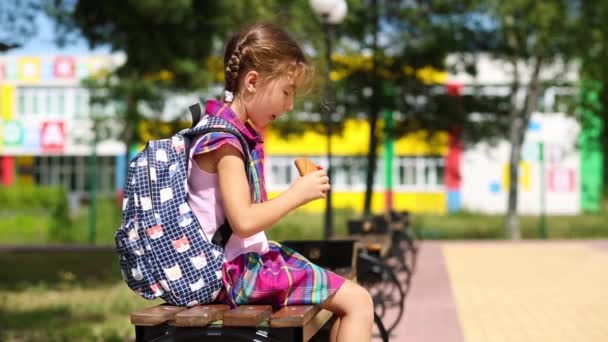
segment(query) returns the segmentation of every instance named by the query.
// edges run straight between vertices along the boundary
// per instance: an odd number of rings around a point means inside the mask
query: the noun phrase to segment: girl
[[[292,108],[296,90],[311,81],[312,67],[299,46],[282,30],[273,24],[261,23],[247,28],[233,36],[227,45],[224,58],[225,72],[225,95],[223,101],[207,101],[206,115],[218,115],[229,121],[239,130],[249,143],[258,176],[257,184],[249,184],[245,170],[243,149],[235,136],[222,133],[211,133],[198,138],[191,150],[192,165],[188,179],[189,187],[189,201],[207,236],[212,236],[227,218],[233,232],[225,247],[226,262],[223,268],[224,291],[220,294],[220,300],[233,306],[251,303],[270,304],[275,308],[295,304],[318,304],[338,316],[331,332],[332,341],[370,341],[373,320],[373,302],[368,292],[360,286],[312,263],[301,255],[275,242],[267,240],[264,230],[271,227],[291,211],[313,200],[324,198],[330,186],[325,170],[319,170],[295,180],[288,190],[272,200],[267,200],[264,188],[262,138],[253,127],[263,128]],[[251,197],[262,199],[255,202]]]

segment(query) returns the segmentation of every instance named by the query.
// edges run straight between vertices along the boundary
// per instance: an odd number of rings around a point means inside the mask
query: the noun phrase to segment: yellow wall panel
[[[4,120],[9,120],[13,119],[14,115],[13,111],[14,105],[14,95],[15,87],[11,85],[5,85],[7,84],[1,86],[0,93],[0,117]]]
[[[433,135],[430,135],[423,131],[409,134],[397,140],[395,144],[395,153],[398,155],[439,155],[443,156],[447,154],[448,150],[448,134],[444,132],[440,132]]]
[[[19,59],[19,80],[27,82],[39,82],[41,77],[41,62],[40,58],[36,57],[24,57]]]
[[[265,137],[264,136],[266,154],[271,155],[322,155],[326,154],[327,139],[325,135],[310,131],[305,133],[301,136],[295,136],[286,140],[281,138],[277,132],[269,128]],[[366,121],[360,120],[348,120],[345,124],[345,128],[342,135],[332,135],[332,152],[337,155],[360,155],[365,154],[368,149],[369,141],[369,125]]]
[[[531,191],[531,164],[525,161],[519,162],[519,185],[523,191]],[[509,164],[505,163],[502,167],[502,187],[503,191],[508,192],[510,184],[510,177]]]
[[[266,136],[264,136],[266,155],[325,155],[327,143],[325,135],[313,132],[307,132],[301,136],[295,136],[285,140],[274,130],[268,129]],[[346,156],[351,155],[367,155],[369,143],[369,124],[363,120],[347,120],[342,135],[333,135],[332,140],[332,152],[336,155]],[[400,155],[446,155],[448,150],[448,134],[441,132],[430,137],[426,132],[416,132],[403,137],[397,140],[395,146],[395,154]],[[378,153],[382,152],[381,145]]]

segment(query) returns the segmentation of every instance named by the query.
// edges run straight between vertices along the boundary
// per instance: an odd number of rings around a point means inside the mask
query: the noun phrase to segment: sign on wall
[[[22,81],[35,82],[40,81],[41,75],[41,63],[40,58],[36,57],[26,57],[19,60],[19,79]]]
[[[562,167],[554,167],[548,170],[548,187],[549,191],[554,192],[571,192],[575,191],[575,175],[574,170],[568,168]]]
[[[3,123],[2,128],[2,140],[4,146],[21,146],[23,143],[23,128],[20,122],[14,121],[8,121]]]
[[[64,122],[60,121],[47,121],[42,123],[42,127],[40,133],[40,141],[42,150],[48,152],[60,152],[64,150],[66,139]]]
[[[53,74],[55,78],[62,79],[70,79],[76,77],[76,66],[74,58],[70,57],[62,56],[56,58],[54,62],[53,70]]]

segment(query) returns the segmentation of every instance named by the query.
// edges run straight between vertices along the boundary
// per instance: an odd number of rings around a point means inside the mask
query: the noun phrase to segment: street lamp
[[[347,5],[345,0],[309,0],[309,4],[315,13],[320,19],[323,25],[326,48],[327,73],[326,78],[326,108],[327,112],[325,118],[327,141],[327,174],[331,180],[332,171],[332,148],[331,144],[332,128],[332,121],[331,117],[335,109],[333,101],[334,98],[330,75],[332,68],[331,56],[332,46],[332,35],[334,26],[342,22],[346,16],[347,10]],[[333,234],[332,190],[327,191],[324,227],[324,239],[329,239]]]

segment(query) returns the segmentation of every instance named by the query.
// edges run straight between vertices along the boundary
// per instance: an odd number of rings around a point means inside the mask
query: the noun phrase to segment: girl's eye
[[[287,91],[283,91],[283,92],[285,96],[289,96],[289,93]]]

